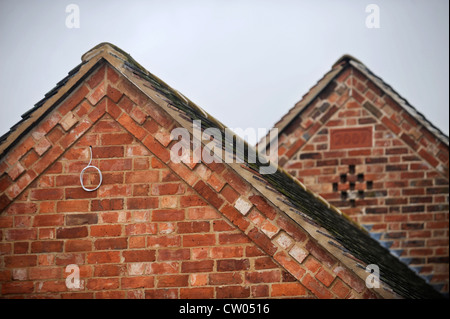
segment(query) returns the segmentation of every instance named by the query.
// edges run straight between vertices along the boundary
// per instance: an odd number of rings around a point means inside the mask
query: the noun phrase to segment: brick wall
[[[282,214],[230,168],[222,164],[187,165],[171,163],[168,148],[172,146],[169,132],[176,124],[167,114],[109,66],[102,65],[6,155],[0,164],[0,239],[0,292],[2,297],[49,298],[227,298],[282,297],[319,298],[370,298],[379,296],[365,287],[364,282],[320,246],[308,234]],[[93,163],[102,171],[103,183],[97,191],[87,192],[80,187],[80,172],[89,162],[89,145],[93,151]],[[81,289],[69,290],[65,284],[65,266],[73,263],[80,267]],[[100,177],[93,169],[87,169],[83,181],[87,187],[96,187]]]
[[[449,196],[448,165],[448,147],[429,132],[372,82],[356,69],[347,68],[284,130],[279,139],[280,163],[294,176],[312,190],[321,194],[324,198],[370,230],[372,235],[410,266],[428,279],[438,289],[448,293]]]

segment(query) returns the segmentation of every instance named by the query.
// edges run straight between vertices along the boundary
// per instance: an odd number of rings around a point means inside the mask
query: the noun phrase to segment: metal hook
[[[84,168],[83,169],[80,174],[80,182],[82,187],[85,191],[89,191],[89,192],[97,190],[100,186],[102,182],[102,174],[100,170],[96,166],[92,166],[91,164],[92,160],[92,146],[89,146],[90,154],[90,160],[87,166]],[[93,168],[97,170],[99,174],[100,178],[99,184],[93,189],[89,189],[84,186],[83,181],[83,175],[86,169],[88,169],[89,168]]]

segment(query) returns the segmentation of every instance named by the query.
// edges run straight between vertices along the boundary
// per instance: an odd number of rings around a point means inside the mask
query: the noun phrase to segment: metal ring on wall
[[[97,190],[100,186],[102,182],[102,174],[99,168],[95,167],[97,166],[90,165],[92,161],[92,146],[89,146],[90,150],[90,160],[88,165],[84,168],[83,169],[80,174],[80,181],[81,185],[84,190],[89,192]],[[100,178],[99,184],[94,188],[93,189],[89,189],[84,186],[83,181],[83,175],[86,169],[88,169],[89,168],[93,168],[97,170],[99,174]]]

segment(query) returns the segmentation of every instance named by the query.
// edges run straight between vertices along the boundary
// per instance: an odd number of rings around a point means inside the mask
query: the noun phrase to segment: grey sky
[[[295,0],[289,0],[157,1],[84,1],[80,0],[64,1],[0,1],[0,86],[1,90],[0,119],[0,136],[20,120],[20,116],[38,101],[80,61],[81,55],[100,42],[111,42],[131,54],[139,63],[231,128],[270,128],[326,73],[340,56],[347,53],[359,59],[393,88],[448,136],[449,129],[449,2],[445,0]],[[380,7],[380,29],[368,29],[365,25],[366,16],[365,7],[372,2]],[[65,8],[72,2],[80,7],[80,29],[68,29],[65,25],[66,15]]]

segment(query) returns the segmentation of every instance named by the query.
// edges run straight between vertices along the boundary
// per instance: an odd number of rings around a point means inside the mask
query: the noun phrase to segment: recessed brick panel
[[[344,129],[332,129],[330,135],[330,149],[346,149],[359,148],[372,147],[373,141],[373,131],[372,127],[362,127],[364,128]]]

